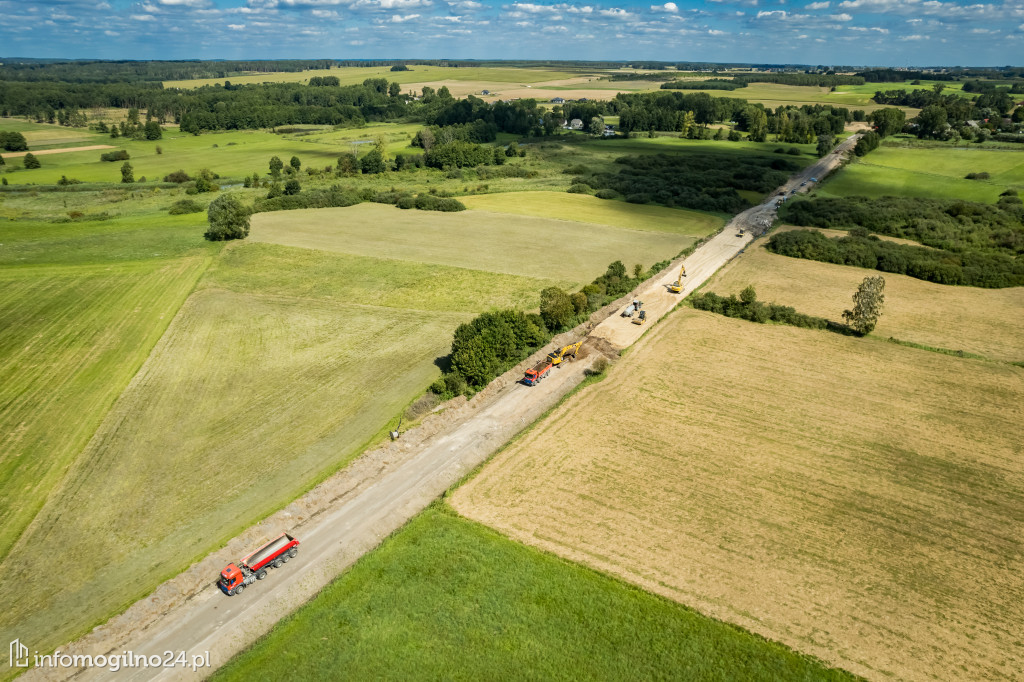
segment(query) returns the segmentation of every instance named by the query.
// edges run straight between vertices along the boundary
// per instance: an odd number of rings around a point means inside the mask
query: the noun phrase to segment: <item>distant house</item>
[[[565,103],[565,99],[560,97],[555,97],[550,100],[551,103],[560,104],[561,104]]]
[[[482,95],[488,95],[490,94],[489,90],[482,90]]]
[[[573,130],[582,130],[583,126],[583,122],[580,118],[575,118],[570,121],[569,127]]]

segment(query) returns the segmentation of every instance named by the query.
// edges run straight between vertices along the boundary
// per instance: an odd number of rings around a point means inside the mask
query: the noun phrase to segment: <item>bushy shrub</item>
[[[188,182],[192,179],[184,170],[177,170],[165,176],[162,181],[180,184]]]
[[[966,179],[979,180],[986,180],[990,179],[990,174],[987,172],[972,172],[965,175]]]
[[[124,161],[130,159],[129,153],[125,150],[119,150],[100,154],[101,161],[109,162]]]
[[[282,196],[256,200],[254,212],[265,212],[281,210],[291,210],[305,208],[345,207],[360,203],[361,198],[349,190],[337,185],[327,189],[309,190],[298,195]],[[370,189],[371,200],[374,194]]]
[[[447,212],[454,212],[466,210],[466,206],[456,199],[452,198],[440,198],[435,196],[420,194],[414,201],[415,208],[422,210],[427,210]]]
[[[175,215],[188,214],[201,212],[204,210],[202,205],[195,201],[190,199],[184,199],[176,202],[169,207],[168,214]]]
[[[37,169],[41,167],[41,163],[36,156],[28,152],[23,158],[23,165],[25,169]]]
[[[410,195],[405,195],[400,197],[396,203],[396,206],[401,209],[411,209],[415,208],[415,199]]]
[[[570,193],[586,194],[590,194],[593,190],[589,185],[582,183],[576,183],[571,185],[567,191]]]
[[[799,313],[792,307],[758,301],[752,287],[748,287],[739,299],[735,294],[724,297],[711,292],[695,294],[690,299],[694,308],[734,318],[742,319],[763,324],[773,322],[814,329],[825,329],[846,334],[854,333],[847,326],[822,318]]]
[[[614,190],[610,189],[602,189],[595,192],[594,196],[601,199],[615,199],[619,197],[619,193]]]

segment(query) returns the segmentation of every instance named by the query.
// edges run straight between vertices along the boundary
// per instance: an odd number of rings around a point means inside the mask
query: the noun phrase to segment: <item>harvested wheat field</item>
[[[871,679],[1009,679],[1024,670],[1024,581],[1024,473],[1019,426],[1024,416],[1024,369],[818,331],[755,324],[682,308],[660,324],[611,370],[607,379],[578,393],[491,461],[450,499],[457,510],[521,541],[585,563]]]
[[[852,306],[852,295],[865,276],[882,275],[886,280],[885,305],[874,336],[983,355],[988,358],[1012,362],[1024,362],[1024,288],[987,289],[936,284],[906,276],[777,255],[767,251],[761,239],[757,246],[722,270],[711,282],[708,289],[722,295],[737,294],[749,284],[753,284],[761,300],[792,306],[801,312],[842,322],[842,312]],[[823,230],[829,237],[846,233]]]

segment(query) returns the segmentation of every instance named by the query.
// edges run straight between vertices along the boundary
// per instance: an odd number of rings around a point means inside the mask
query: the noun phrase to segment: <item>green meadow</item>
[[[1024,154],[1018,151],[967,146],[900,147],[885,145],[846,166],[816,192],[819,196],[865,196],[874,197],[887,195],[945,199],[956,198],[993,204],[1001,193],[1009,189],[1024,191]],[[986,172],[991,176],[986,180],[968,180],[966,174]]]

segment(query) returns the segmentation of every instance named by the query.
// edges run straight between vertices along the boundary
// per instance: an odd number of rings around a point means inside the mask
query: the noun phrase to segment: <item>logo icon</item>
[[[29,663],[29,651],[28,647],[21,643],[20,639],[16,639],[11,642],[9,647],[10,663],[10,667],[28,667]]]

